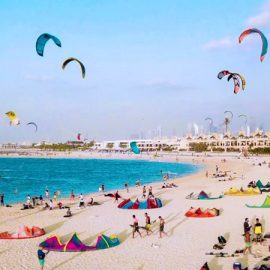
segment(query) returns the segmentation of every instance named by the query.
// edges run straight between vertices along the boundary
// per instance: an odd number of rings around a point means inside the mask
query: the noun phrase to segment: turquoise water
[[[181,177],[195,172],[200,170],[201,166],[183,163],[172,163],[131,160],[112,160],[90,159],[54,159],[32,158],[0,158],[0,193],[4,192],[5,196],[5,203],[24,202],[27,195],[34,196],[44,195],[47,188],[52,195],[55,190],[61,190],[61,196],[68,196],[73,188],[75,194],[97,192],[100,185],[104,183],[106,191],[123,188],[124,183],[128,182],[130,186],[134,185],[135,181],[140,179],[143,184],[160,181],[162,181],[162,176],[161,171],[166,172],[171,172],[174,177]]]

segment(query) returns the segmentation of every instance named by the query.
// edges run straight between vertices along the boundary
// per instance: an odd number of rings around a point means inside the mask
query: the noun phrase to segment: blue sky
[[[206,128],[205,117],[211,116],[217,125],[222,122],[224,110],[232,110],[236,115],[244,113],[250,116],[251,121],[270,129],[269,116],[269,103],[270,99],[268,85],[270,65],[270,58],[268,54],[262,64],[259,60],[261,41],[257,36],[247,38],[240,46],[237,40],[240,33],[247,27],[258,27],[268,36],[270,25],[270,2],[254,0],[225,1],[137,0],[92,0],[82,1],[61,0],[48,1],[30,0],[26,1],[2,0],[0,5],[1,31],[1,95],[0,142],[41,140],[62,141],[75,138],[78,131],[96,140],[129,138],[130,134],[145,132],[161,125],[165,135],[175,134],[180,135],[185,133],[189,124],[194,122]],[[225,80],[220,81],[215,77],[221,69],[237,71],[245,76],[247,82],[246,91],[233,95],[233,85]],[[38,36],[45,32],[55,35],[62,41],[62,48],[57,48],[51,41],[47,44],[43,58],[35,53],[35,43]],[[86,79],[82,81],[79,68],[76,64],[70,64],[64,72],[61,68],[62,62],[66,57],[76,57],[86,65]],[[10,110],[17,112],[23,124],[18,127],[10,127],[4,113]],[[39,130],[36,134],[25,123],[35,121],[39,126]],[[240,128],[243,123],[236,116],[231,129]]]

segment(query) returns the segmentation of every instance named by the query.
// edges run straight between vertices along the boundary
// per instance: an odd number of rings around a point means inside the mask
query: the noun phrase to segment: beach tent
[[[256,183],[256,185],[259,189],[264,188],[264,186],[262,182],[260,181],[262,180],[258,180]]]
[[[119,245],[120,243],[119,239],[114,235],[114,236],[109,237],[102,234],[98,236],[97,240],[95,245],[91,246],[86,245],[81,241],[76,233],[74,233],[71,238],[66,244],[62,244],[60,241],[59,237],[55,236],[53,236],[49,238],[42,242],[39,246],[44,247],[45,250],[53,251],[68,252],[78,252],[89,251],[94,250],[105,249]]]
[[[13,233],[5,232],[0,233],[0,239],[21,239],[25,239],[39,237],[45,234],[45,230],[35,226],[34,226],[31,228],[28,227],[24,225],[23,225],[19,227],[17,231]]]
[[[116,246],[120,244],[120,242],[118,238],[116,237],[118,236],[113,235],[109,237],[104,235],[99,235],[96,243],[96,248],[99,249],[104,249]]]
[[[201,269],[199,270],[210,270],[210,269],[207,262],[201,267]]]
[[[133,202],[129,199],[125,200],[118,205],[118,208],[125,209],[131,209],[135,210],[140,209],[151,209],[163,207],[162,202],[159,198],[148,198],[147,200],[140,202],[137,198],[135,202]]]
[[[264,203],[260,206],[252,205],[250,205],[246,204],[247,207],[252,208],[270,208],[270,195],[268,195],[265,199]]]
[[[198,194],[196,194],[192,193],[187,196],[186,199],[197,200],[210,200],[219,199],[223,198],[223,195],[220,195],[216,197],[211,197],[204,191],[202,191]]]
[[[231,188],[227,191],[224,192],[225,195],[234,196],[247,196],[260,195],[261,193],[260,189],[258,187],[254,188],[250,187],[245,190],[240,190],[236,188],[232,187],[234,188]]]
[[[206,209],[204,212],[201,208],[196,209],[191,207],[185,214],[186,217],[203,218],[209,218],[219,216],[220,212],[219,210],[215,208],[210,209]]]

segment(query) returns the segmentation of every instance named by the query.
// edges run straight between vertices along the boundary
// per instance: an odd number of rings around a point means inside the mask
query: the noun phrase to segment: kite
[[[69,58],[65,60],[62,65],[62,69],[66,69],[65,68],[70,62],[75,61],[80,65],[82,74],[82,78],[85,78],[85,71],[86,73],[85,67],[78,59],[74,58]]]
[[[20,121],[17,116],[13,111],[10,111],[6,113],[6,114],[10,121],[10,125],[19,125],[20,123]]]
[[[37,40],[36,43],[36,51],[38,55],[43,56],[44,52],[44,49],[46,44],[48,40],[52,39],[56,46],[61,47],[61,43],[59,39],[56,37],[47,33],[43,33],[45,34],[40,35]]]
[[[33,125],[35,128],[35,132],[37,132],[38,128],[37,124],[33,122],[30,122],[26,124],[29,125]]]
[[[264,34],[259,30],[255,28],[251,28],[242,32],[239,37],[239,43],[241,43],[245,38],[247,36],[251,34],[255,33],[259,34],[262,40],[262,48],[260,58],[261,63],[264,59],[268,49],[268,41]]]
[[[140,149],[138,147],[136,142],[134,141],[132,142],[130,142],[130,147],[133,153],[136,154],[140,154]]]

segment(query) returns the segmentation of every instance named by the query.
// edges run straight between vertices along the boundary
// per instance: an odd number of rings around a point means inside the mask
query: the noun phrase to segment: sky
[[[266,55],[264,62],[260,63],[261,41],[258,35],[249,36],[242,44],[237,43],[239,34],[248,27],[256,27],[270,37],[270,1],[248,0],[229,0],[225,1],[211,0],[113,0],[49,0],[45,1],[35,0],[1,0],[0,8],[1,54],[1,71],[0,142],[18,142],[57,141],[76,140],[76,133],[82,133],[83,137],[96,140],[129,139],[132,134],[147,133],[161,126],[163,134],[168,136],[185,134],[192,123],[196,123],[202,128],[207,129],[206,117],[213,117],[215,126],[221,124],[224,118],[224,110],[230,110],[234,112],[231,130],[236,131],[244,125],[243,120],[238,118],[239,113],[249,115],[250,125],[270,129],[269,108],[270,97],[268,88],[270,65],[270,55]],[[233,94],[233,82],[217,79],[218,72],[225,69],[240,73],[246,77],[246,90],[237,95]],[[49,33],[58,37],[63,45],[60,49],[51,40],[47,43],[43,57],[38,56],[35,50],[36,40],[41,33]],[[82,80],[79,66],[72,62],[64,71],[61,64],[67,57],[75,57],[82,61],[86,68],[86,78]],[[21,120],[21,126],[10,126],[4,112],[15,111]],[[39,129],[35,134],[34,128],[25,124],[32,121],[38,123]]]

